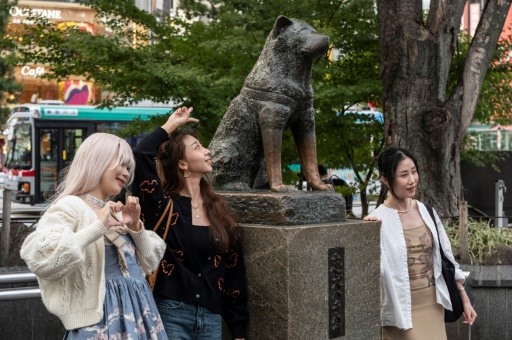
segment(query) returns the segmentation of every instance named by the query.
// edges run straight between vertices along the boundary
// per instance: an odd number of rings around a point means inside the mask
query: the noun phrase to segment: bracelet
[[[460,286],[462,287],[458,288],[459,293],[460,292],[465,290],[465,287],[464,286]]]

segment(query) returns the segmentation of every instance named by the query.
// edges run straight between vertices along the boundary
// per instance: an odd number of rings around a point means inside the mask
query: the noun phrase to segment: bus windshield
[[[32,156],[31,133],[31,124],[18,124],[13,127],[12,137],[8,141],[8,145],[5,166],[8,168],[20,170],[27,170],[32,168]]]

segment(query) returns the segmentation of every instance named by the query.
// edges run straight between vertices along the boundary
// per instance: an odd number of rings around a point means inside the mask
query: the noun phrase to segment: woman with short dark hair
[[[419,181],[419,168],[415,157],[404,148],[390,148],[379,154],[378,167],[382,182],[389,188],[390,194],[386,201],[363,220],[381,220],[381,318],[383,339],[447,339],[444,321],[444,308],[452,310],[452,306],[446,283],[441,272],[440,243],[446,257],[456,266],[455,274],[464,309],[464,323],[472,325],[477,315],[464,289],[464,276],[453,256],[450,243],[442,223],[434,210],[435,222],[431,218],[426,206],[421,202],[414,199],[417,193]]]

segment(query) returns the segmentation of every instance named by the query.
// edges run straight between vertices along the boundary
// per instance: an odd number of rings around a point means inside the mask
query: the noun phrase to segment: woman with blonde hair
[[[167,339],[162,322],[144,275],[151,272],[157,267],[165,249],[165,244],[159,236],[145,229],[140,219],[140,206],[136,197],[127,197],[126,203],[108,201],[109,197],[119,194],[123,188],[131,183],[133,177],[134,159],[130,146],[121,138],[107,133],[97,133],[86,138],[79,148],[74,159],[49,206],[38,223],[36,230],[27,237],[21,248],[21,256],[38,279],[43,301],[48,310],[60,318],[66,330],[65,339],[122,339]]]
[[[172,214],[167,213],[164,221],[170,220],[171,225],[166,238],[167,248],[156,281],[154,292],[156,302],[169,339],[184,339],[221,340],[221,317],[225,320],[233,339],[244,339],[247,320],[246,290],[243,258],[239,243],[239,233],[234,219],[225,201],[215,193],[208,179],[208,174],[212,172],[212,163],[209,150],[201,145],[194,132],[177,130],[181,126],[198,120],[190,117],[192,108],[182,107],[171,114],[166,123],[144,138],[134,150],[137,163],[133,192],[140,197],[143,217],[147,228],[152,228],[164,213],[167,206],[172,203]],[[163,233],[161,226],[157,232]]]

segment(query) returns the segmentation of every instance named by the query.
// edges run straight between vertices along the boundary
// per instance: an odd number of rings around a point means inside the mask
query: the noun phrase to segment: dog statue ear
[[[276,39],[283,31],[283,30],[289,26],[293,25],[293,22],[287,17],[282,15],[277,18],[272,31],[273,33],[271,38]]]

